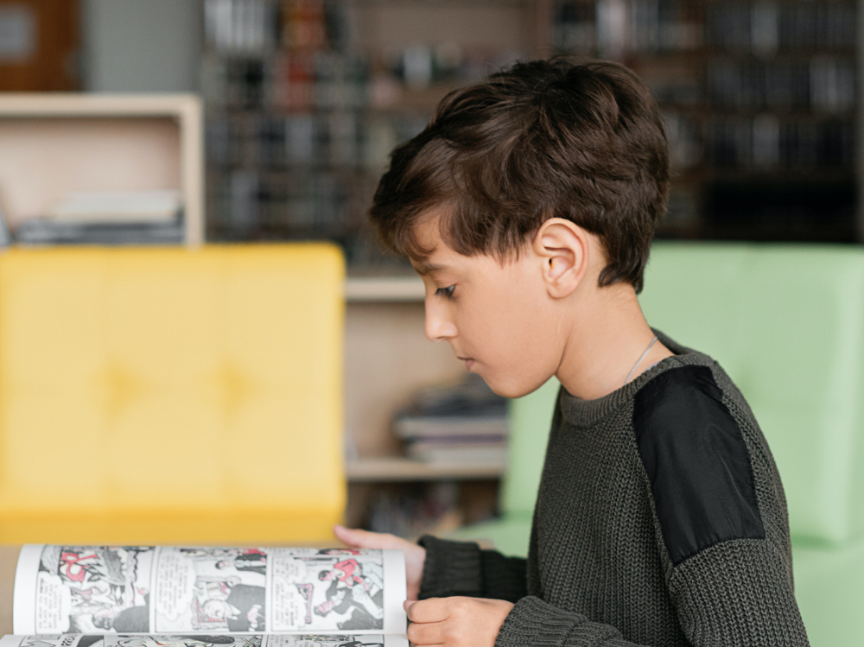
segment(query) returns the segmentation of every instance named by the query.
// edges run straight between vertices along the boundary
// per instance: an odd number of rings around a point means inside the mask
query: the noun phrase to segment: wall
[[[95,92],[196,92],[199,86],[198,73],[202,34],[202,0],[81,0],[83,90]]]

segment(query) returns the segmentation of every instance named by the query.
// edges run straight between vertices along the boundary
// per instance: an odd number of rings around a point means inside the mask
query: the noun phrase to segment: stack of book
[[[79,244],[120,245],[179,244],[183,242],[184,236],[181,202],[179,192],[171,190],[159,191],[139,191],[71,193],[47,210],[43,216],[26,219],[15,229],[15,238],[18,243],[33,245]]]
[[[457,463],[469,463],[473,465],[504,465],[506,458],[507,434],[506,399],[494,394],[477,375],[470,374],[456,387],[432,388],[418,393],[409,407],[399,412],[394,420],[394,430],[406,444],[406,456],[426,462]]]

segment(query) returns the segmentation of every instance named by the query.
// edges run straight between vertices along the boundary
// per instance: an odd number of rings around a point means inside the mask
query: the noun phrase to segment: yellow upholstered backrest
[[[341,518],[345,495],[342,444],[343,259],[331,245],[130,249],[106,248],[14,250],[0,256],[0,542],[150,543],[315,541],[329,538],[330,525]]]

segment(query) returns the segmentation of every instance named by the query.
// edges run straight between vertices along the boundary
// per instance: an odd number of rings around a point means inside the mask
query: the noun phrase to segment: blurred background
[[[559,53],[620,60],[648,82],[661,108],[669,137],[673,174],[670,208],[658,234],[661,239],[859,244],[864,238],[864,218],[859,197],[861,112],[857,98],[861,53],[858,2],[845,0],[163,0],[0,0],[0,209],[18,245],[241,243],[325,240],[339,245],[347,262],[345,341],[345,453],[349,486],[348,523],[409,536],[492,517],[497,511],[499,478],[506,468],[506,404],[466,377],[448,350],[423,340],[422,288],[405,263],[383,251],[363,217],[392,148],[421,130],[445,93],[514,62]],[[45,108],[39,99],[71,92],[94,98],[96,103]],[[189,110],[180,94],[199,97],[202,111]],[[121,223],[106,212],[127,214]]]
[[[439,99],[450,89],[476,80],[516,60],[566,53],[620,60],[638,72],[652,88],[668,127],[674,176],[669,213],[661,229],[661,237],[699,239],[859,241],[864,227],[858,212],[856,162],[857,9],[853,0],[756,0],[749,2],[651,0],[185,0],[66,0],[0,1],[0,91],[195,92],[204,100],[206,128],[206,237],[212,241],[331,239],[344,247],[351,270],[382,269],[399,263],[383,254],[362,219],[391,148],[423,128]]]
[[[622,61],[646,80],[660,106],[669,138],[673,178],[668,213],[661,224],[640,301],[650,324],[719,360],[747,397],[770,442],[788,495],[797,595],[813,644],[857,644],[864,582],[864,236],[860,88],[864,11],[850,0],[0,0],[0,247],[0,361],[0,543],[331,543],[334,521],[414,538],[425,532],[488,541],[509,554],[524,554],[557,384],[554,379],[532,395],[507,403],[466,372],[447,346],[424,339],[424,287],[405,262],[383,251],[364,216],[392,148],[421,131],[445,93],[518,61],[564,53]]]

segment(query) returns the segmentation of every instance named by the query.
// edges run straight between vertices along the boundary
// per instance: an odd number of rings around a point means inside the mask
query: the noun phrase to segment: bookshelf
[[[442,507],[435,519],[412,530],[398,524],[378,528],[411,536],[430,531],[446,532],[465,522],[487,518],[496,511],[498,486],[504,465],[422,462],[401,456],[400,441],[390,431],[390,417],[397,408],[404,405],[416,390],[433,383],[455,382],[463,375],[464,369],[447,344],[428,342],[423,333],[425,288],[417,275],[349,276],[345,284],[346,303],[346,435],[351,457],[345,462],[349,490],[346,523],[363,526],[383,516],[402,518],[406,497],[416,497],[424,503],[412,506],[427,510],[440,505],[442,487],[445,501],[456,502],[454,509]]]
[[[718,0],[681,1],[675,0],[556,0],[553,5],[552,32],[555,51],[618,59],[637,71],[649,83],[664,115],[669,137],[673,175],[669,214],[659,234],[669,237],[844,242],[864,239],[864,220],[860,219],[856,172],[857,12],[855,0],[818,1],[796,0],[722,2]]]
[[[42,215],[48,206],[73,191],[140,191],[170,189],[179,190],[183,201],[185,236],[186,245],[197,246],[204,241],[202,113],[200,100],[192,95],[9,94],[0,94],[0,208],[12,228],[29,218]]]
[[[391,149],[423,128],[437,103],[446,93],[520,57],[534,54],[538,41],[537,3],[526,0],[443,0],[434,3],[423,0],[361,0],[338,2],[315,0],[205,0],[205,47],[202,58],[202,87],[207,114],[208,238],[215,240],[248,240],[328,238],[344,246],[350,269],[376,272],[382,268],[405,273],[406,265],[384,253],[363,219]]]
[[[202,81],[208,108],[208,173],[212,174],[208,235],[216,239],[251,239],[329,237],[343,245],[352,268],[406,268],[382,252],[362,219],[390,148],[420,130],[443,94],[514,59],[558,53],[616,59],[635,69],[649,84],[662,109],[669,135],[673,177],[669,212],[660,232],[665,237],[773,240],[848,241],[864,239],[856,182],[858,13],[856,0],[741,0],[733,4],[714,0],[449,0],[257,1],[207,0],[207,38]],[[259,9],[242,34],[233,32],[225,17],[238,15],[254,4]]]

